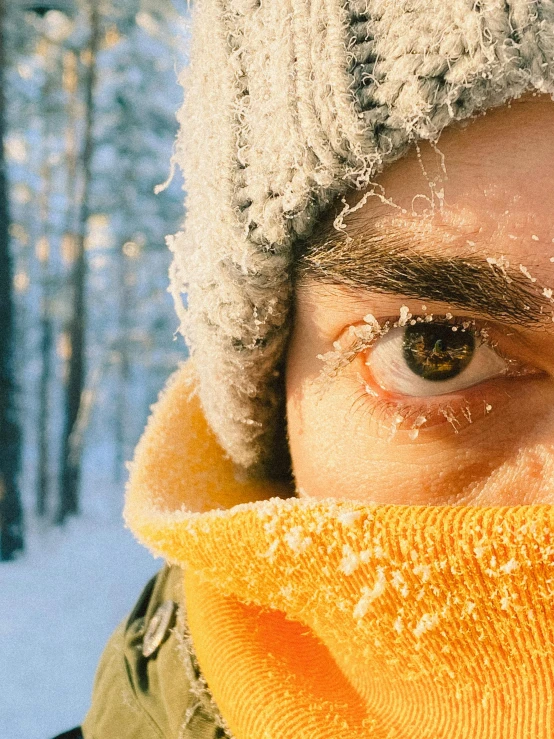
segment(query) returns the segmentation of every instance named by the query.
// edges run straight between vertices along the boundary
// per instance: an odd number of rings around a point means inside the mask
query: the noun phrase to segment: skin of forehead
[[[392,205],[387,204],[377,197],[369,197],[365,204],[345,220],[349,234],[354,237],[369,225],[385,232],[391,227],[414,237],[414,244],[458,250],[494,257],[505,255],[531,268],[541,266],[554,276],[550,257],[554,255],[554,218],[552,208],[554,201],[554,103],[548,95],[527,96],[506,107],[490,111],[466,124],[446,129],[435,147],[424,141],[402,159],[390,166],[379,179],[379,190]],[[359,199],[359,195],[351,199],[352,205]]]

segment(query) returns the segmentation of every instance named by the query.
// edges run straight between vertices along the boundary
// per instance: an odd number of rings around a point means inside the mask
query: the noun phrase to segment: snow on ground
[[[124,528],[118,512],[92,510],[68,523],[64,529],[50,528],[42,530],[33,525],[28,532],[28,548],[24,557],[15,562],[0,564],[0,738],[5,739],[48,739],[80,723],[88,707],[93,678],[102,649],[113,630],[131,609],[145,583],[160,566],[133,538]]]

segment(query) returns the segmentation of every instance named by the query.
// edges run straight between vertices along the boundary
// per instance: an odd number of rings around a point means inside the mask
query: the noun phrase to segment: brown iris
[[[457,376],[468,366],[475,352],[475,337],[473,332],[456,327],[449,324],[425,323],[419,323],[405,328],[403,347],[403,355],[406,362],[412,372],[423,379],[431,381],[443,381]]]

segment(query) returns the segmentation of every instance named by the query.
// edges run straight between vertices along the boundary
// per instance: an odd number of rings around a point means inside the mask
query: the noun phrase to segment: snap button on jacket
[[[174,601],[170,600],[166,600],[159,606],[154,615],[148,624],[143,640],[142,655],[147,658],[151,657],[157,650],[168,634],[170,627],[172,623],[176,605]]]

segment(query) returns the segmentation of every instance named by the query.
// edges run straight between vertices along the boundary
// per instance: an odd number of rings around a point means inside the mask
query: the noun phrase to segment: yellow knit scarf
[[[275,498],[288,492],[235,477],[232,464],[226,459],[205,422],[193,390],[190,370],[184,365],[161,398],[137,450],[126,502],[126,520],[133,531],[152,551],[184,567],[188,620],[199,662],[214,698],[236,739],[550,739],[554,734],[554,511],[549,505],[495,508],[455,507],[370,506],[332,499],[321,501]]]

